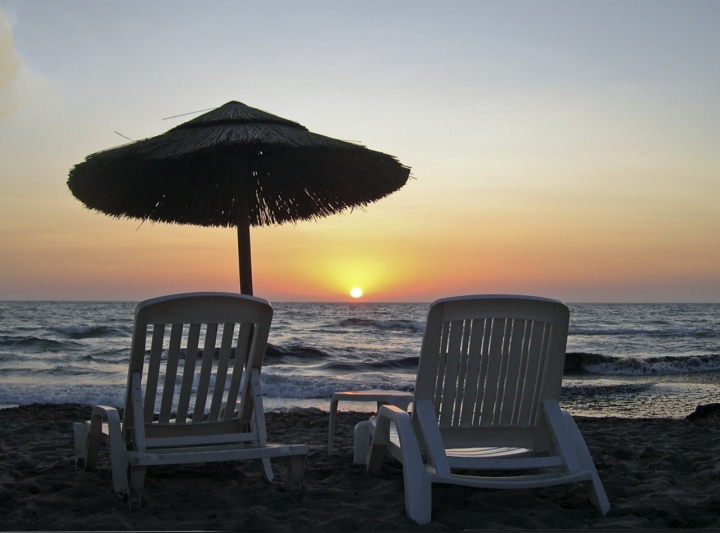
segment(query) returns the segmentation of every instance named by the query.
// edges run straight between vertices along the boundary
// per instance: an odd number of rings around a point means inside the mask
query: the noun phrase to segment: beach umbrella
[[[351,142],[342,141],[309,132],[303,125],[233,101],[159,135],[89,155],[84,161],[71,169],[67,183],[73,195],[87,207],[118,218],[127,217],[161,222],[207,226],[237,227],[241,293],[253,294],[249,227],[320,218],[358,206],[364,206],[390,194],[406,184],[410,170],[394,157]]]

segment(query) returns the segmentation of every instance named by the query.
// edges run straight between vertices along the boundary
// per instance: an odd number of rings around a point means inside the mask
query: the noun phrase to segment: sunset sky
[[[720,1],[343,1],[123,2],[70,0],[58,2],[0,0],[0,299],[95,300],[138,300],[169,293],[203,290],[238,291],[236,231],[120,220],[86,209],[66,188],[67,172],[89,154],[127,142],[157,135],[197,115],[163,119],[236,100],[305,125],[312,132],[351,141],[393,155],[412,169],[412,178],[400,191],[366,208],[311,222],[251,229],[255,294],[273,301],[348,301],[351,287],[363,288],[362,301],[430,301],[438,297],[474,293],[514,293],[540,295],[575,302],[720,302]]]

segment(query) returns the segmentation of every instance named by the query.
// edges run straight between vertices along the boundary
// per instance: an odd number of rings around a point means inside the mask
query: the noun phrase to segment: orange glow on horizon
[[[565,221],[547,218],[542,226],[510,220],[496,228],[478,217],[461,221],[469,230],[460,233],[451,229],[456,220],[433,219],[432,232],[422,233],[400,225],[383,240],[377,238],[377,228],[390,226],[382,217],[367,212],[358,216],[338,216],[311,223],[252,229],[254,294],[272,301],[358,301],[350,296],[348,287],[363,287],[363,301],[428,302],[443,296],[477,293],[537,294],[572,301],[646,300],[653,291],[666,301],[676,294],[692,294],[702,302],[707,287],[717,283],[717,253],[706,235],[677,232],[671,243],[649,239],[653,232],[673,235],[670,231],[639,227],[621,219],[612,227],[574,228]],[[65,217],[64,209],[77,207],[69,201],[60,206],[49,206],[41,213],[17,214],[16,222],[26,233],[4,241],[8,250],[20,250],[0,257],[0,277],[16,292],[4,291],[6,299],[31,299],[35,293],[42,299],[136,300],[177,292],[202,291],[238,291],[237,255],[235,230],[149,224],[118,220],[81,209],[72,227],[58,227],[34,237],[35,227],[43,227],[43,217],[48,221]],[[431,218],[430,212],[412,215],[419,220]],[[677,253],[668,253],[670,245]],[[29,224],[21,225],[24,216]]]

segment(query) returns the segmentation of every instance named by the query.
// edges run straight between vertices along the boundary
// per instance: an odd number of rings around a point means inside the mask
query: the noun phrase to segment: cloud
[[[18,106],[14,96],[14,86],[20,72],[22,64],[21,60],[14,47],[11,28],[5,17],[4,12],[0,8],[0,117],[5,117],[10,115]]]

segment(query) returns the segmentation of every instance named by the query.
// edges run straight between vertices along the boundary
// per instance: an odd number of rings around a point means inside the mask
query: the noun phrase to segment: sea
[[[591,304],[569,304],[571,317],[561,404],[573,414],[586,416],[649,417],[682,418],[694,411],[697,405],[720,402],[720,304]],[[380,389],[412,391],[429,303],[354,303],[273,303],[274,314],[261,382],[266,410],[328,410],[330,396],[334,391]],[[76,302],[0,301],[0,408],[33,403],[73,403],[123,406],[135,302]],[[374,403],[340,403],[340,409],[374,411]]]

